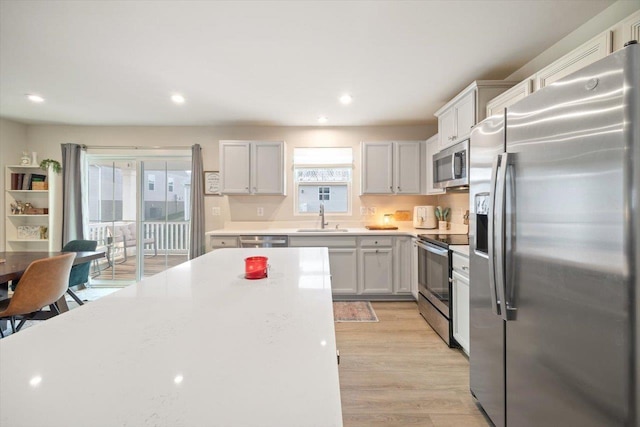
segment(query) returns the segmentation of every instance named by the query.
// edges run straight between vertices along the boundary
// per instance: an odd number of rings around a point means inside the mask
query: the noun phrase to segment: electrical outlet
[[[368,209],[369,215],[376,215],[377,211],[376,207],[369,207]]]
[[[264,208],[262,207],[258,207],[257,210],[257,216],[262,217],[260,216],[264,216]]]
[[[367,207],[363,206],[361,207],[360,208],[360,215],[366,216],[367,214]]]
[[[212,215],[215,216],[220,216],[221,214],[220,207],[212,207]]]

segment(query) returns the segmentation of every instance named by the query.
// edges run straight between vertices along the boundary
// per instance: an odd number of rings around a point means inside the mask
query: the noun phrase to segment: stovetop
[[[419,234],[418,237],[423,240],[428,242],[448,249],[450,245],[469,245],[469,238],[467,234]]]

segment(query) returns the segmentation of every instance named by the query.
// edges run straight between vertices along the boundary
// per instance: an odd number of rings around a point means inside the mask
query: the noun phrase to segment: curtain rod
[[[175,150],[190,150],[193,146],[93,146],[81,145],[82,149],[86,150],[87,149],[130,149],[139,150],[152,149]]]

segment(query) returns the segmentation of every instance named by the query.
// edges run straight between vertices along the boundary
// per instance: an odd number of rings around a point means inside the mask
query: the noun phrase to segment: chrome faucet
[[[324,204],[320,202],[319,215],[321,218],[321,229],[324,229],[327,224],[328,226],[328,222],[325,223],[325,213]]]

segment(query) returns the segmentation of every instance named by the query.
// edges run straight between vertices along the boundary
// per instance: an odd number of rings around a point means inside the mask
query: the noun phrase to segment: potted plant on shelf
[[[50,165],[53,171],[53,172],[57,174],[61,172],[62,168],[60,163],[58,161],[51,159],[45,159],[40,162],[40,168],[46,171],[47,171]]]

